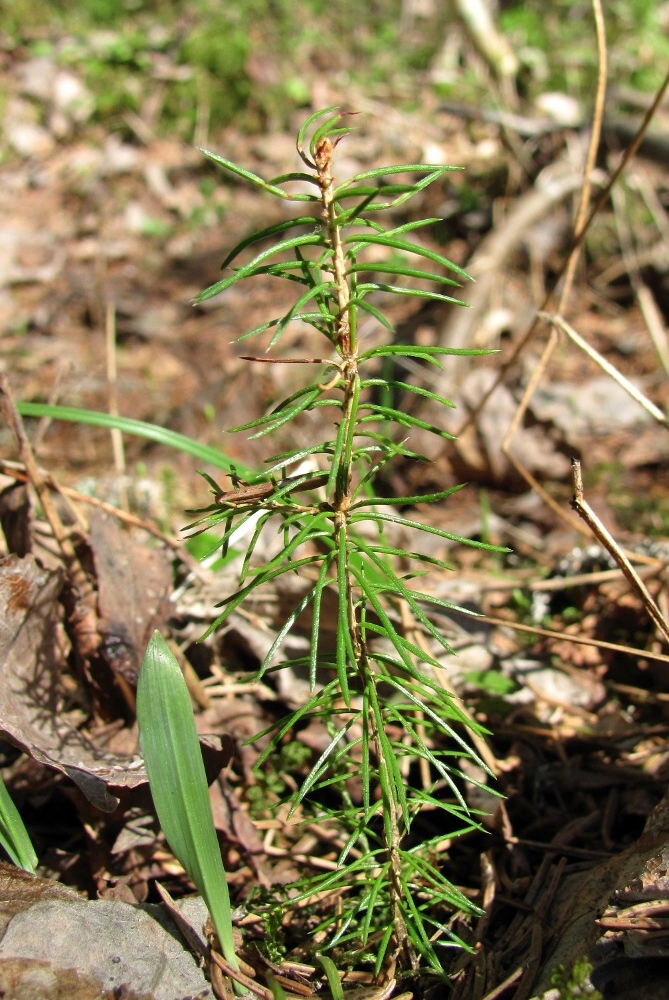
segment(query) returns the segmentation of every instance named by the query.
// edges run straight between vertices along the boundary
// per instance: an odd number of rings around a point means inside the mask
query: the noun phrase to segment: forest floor
[[[571,457],[582,459],[588,501],[640,572],[666,620],[669,511],[669,439],[665,420],[646,408],[563,331],[511,441],[512,463],[501,446],[548,339],[546,323],[526,335],[561,272],[570,244],[590,129],[558,125],[532,134],[450,108],[427,92],[418,109],[404,112],[349,92],[346,103],[360,112],[353,133],[339,146],[339,176],[397,162],[446,162],[467,167],[426,191],[411,212],[445,220],[429,228],[428,243],[478,278],[465,292],[471,308],[387,303],[398,341],[495,349],[495,355],[457,359],[427,385],[457,404],[441,418],[457,441],[410,440],[431,464],[397,463],[383,480],[385,496],[467,486],[425,515],[438,528],[510,548],[506,557],[446,544],[433,554],[454,568],[429,580],[435,592],[484,616],[470,621],[454,614],[440,622],[456,651],[447,681],[490,734],[481,750],[503,800],[472,784],[465,793],[471,806],[490,810],[481,832],[451,839],[442,861],[445,875],[486,912],[478,922],[453,917],[451,929],[473,946],[451,960],[452,1000],[523,1000],[551,986],[549,971],[595,949],[595,985],[608,997],[632,976],[635,997],[651,998],[666,972],[669,876],[667,647],[641,600],[571,509]],[[47,58],[3,52],[0,77],[7,96],[0,180],[0,363],[14,403],[47,402],[128,417],[171,429],[224,452],[242,466],[261,469],[268,445],[225,430],[255,418],[303,382],[302,365],[250,365],[237,338],[289,305],[271,279],[258,279],[252,296],[235,288],[195,308],[194,295],[216,280],[227,249],[246,233],[281,220],[286,214],[240,180],[224,177],[189,143],[157,133],[132,113],[113,132],[72,110],[62,70]],[[154,627],[170,633],[188,659],[200,730],[234,742],[233,756],[211,788],[234,904],[248,902],[252,888],[284,884],[299,876],[299,865],[331,863],[338,854],[319,828],[288,826],[268,805],[294,786],[296,774],[276,772],[263,780],[264,808],[248,792],[256,746],[242,744],[304,698],[302,680],[250,682],[280,621],[281,592],[197,646],[231,580],[197,564],[182,535],[188,511],[211,502],[201,460],[139,436],[125,435],[120,450],[106,429],[80,422],[29,419],[26,424],[35,457],[96,580],[101,640],[112,668],[119,649],[131,679]],[[154,902],[157,877],[182,896],[189,884],[153,825],[145,788],[131,777],[137,737],[130,697],[122,697],[111,670],[86,692],[71,662],[67,625],[54,580],[62,564],[41,511],[16,493],[26,471],[11,433],[0,427],[5,589],[19,570],[29,593],[45,596],[31,631],[24,629],[25,610],[8,609],[0,667],[6,696],[0,717],[4,777],[37,845],[41,874],[89,897]],[[598,354],[666,414],[669,310],[669,176],[649,148],[634,159],[593,225],[562,316]],[[293,134],[310,111],[341,99],[320,82],[290,129],[250,135],[231,127],[205,140],[209,147],[267,178],[298,168]],[[593,198],[614,169],[621,152],[609,134],[599,152]],[[295,324],[281,343],[278,357],[312,356],[307,332]],[[35,675],[35,656],[47,629],[59,662],[50,677]],[[296,916],[281,932],[290,958],[304,960],[304,927]],[[312,722],[298,737],[313,756],[327,741],[326,727]],[[360,331],[371,345],[384,333],[371,319]],[[65,724],[81,739],[64,752],[59,734]],[[246,913],[245,944],[265,933]],[[364,969],[343,986],[372,989]],[[313,421],[300,427],[305,443],[323,429]],[[100,764],[109,767],[113,780],[99,781]],[[291,443],[278,437],[271,454]]]

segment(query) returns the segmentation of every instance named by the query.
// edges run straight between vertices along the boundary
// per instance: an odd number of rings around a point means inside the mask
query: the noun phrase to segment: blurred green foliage
[[[427,61],[425,45],[400,44],[402,0],[379,0],[362,9],[351,0],[333,6],[322,0],[302,0],[297,18],[294,0],[194,0],[188,6],[169,0],[86,0],[74,6],[66,0],[8,0],[0,31],[12,45],[27,45],[34,54],[53,54],[60,61],[78,68],[95,96],[97,117],[104,119],[130,111],[138,112],[151,92],[160,103],[159,125],[190,130],[204,115],[212,127],[235,120],[239,127],[251,131],[269,126],[286,127],[293,109],[311,105],[310,83],[320,75],[340,77],[344,90],[347,80],[356,76],[391,88],[395,72]]]
[[[32,54],[48,54],[80,71],[95,100],[96,118],[121,129],[123,115],[133,111],[146,119],[145,108],[151,105],[150,128],[177,132],[190,142],[197,127],[219,129],[234,120],[238,128],[249,132],[290,127],[293,111],[312,104],[311,87],[322,79],[345,100],[352,83],[387,104],[409,106],[419,101],[425,86],[457,99],[490,102],[489,81],[481,77],[479,61],[468,62],[466,36],[461,26],[452,31],[458,15],[454,4],[434,3],[415,9],[404,0],[376,0],[364,5],[348,0],[334,4],[318,0],[246,0],[193,0],[186,6],[176,0],[83,0],[75,5],[66,0],[5,0],[0,35],[6,46],[27,47]],[[565,90],[589,102],[596,73],[596,52],[590,0],[506,0],[498,19],[523,65],[519,88],[530,97],[547,90]],[[655,90],[669,61],[669,36],[661,22],[664,8],[654,0],[611,0],[605,5],[610,77],[647,91]],[[461,48],[448,80],[434,81],[427,72],[454,41]]]
[[[509,39],[527,70],[528,88],[533,91],[565,89],[579,97],[589,94],[596,76],[597,61],[591,0],[515,0],[500,13],[500,27]],[[603,5],[607,39],[609,80],[624,80],[626,84],[647,91],[657,90],[664,77],[669,60],[669,33],[662,26],[661,5],[655,0],[609,0]]]

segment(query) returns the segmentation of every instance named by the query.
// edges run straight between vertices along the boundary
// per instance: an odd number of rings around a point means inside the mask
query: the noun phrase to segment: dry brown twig
[[[656,603],[632,565],[585,499],[584,494],[580,462],[573,458],[572,463],[574,490],[574,496],[571,505],[577,512],[598,540],[609,552],[618,564],[624,575],[641,599],[657,629],[669,643],[669,626],[660,611]]]
[[[614,216],[624,271],[628,276],[637,303],[654,346],[659,361],[665,373],[669,373],[669,334],[665,327],[660,309],[650,289],[641,276],[641,265],[633,247],[633,232],[625,212],[626,192],[621,187],[612,191]],[[629,186],[637,189],[659,232],[665,260],[669,253],[669,221],[656,193],[642,171],[637,171],[629,177]]]
[[[563,318],[570,293],[577,263],[586,233],[626,167],[635,154],[669,86],[669,72],[647,111],[635,137],[592,208],[588,211],[592,175],[602,129],[606,80],[606,40],[601,0],[592,0],[599,59],[597,92],[591,139],[586,163],[584,184],[574,230],[574,239],[562,273],[562,288],[555,311],[548,309],[554,293],[548,295],[542,308],[538,310],[530,327],[516,346],[511,356],[498,372],[497,376],[458,432],[462,433],[478,415],[537,331],[542,320],[550,325],[550,332],[539,361],[532,374],[502,444],[502,452],[528,484],[559,517],[581,533],[588,533],[598,522],[589,517],[582,523],[574,519],[553,499],[512,450],[512,441],[522,422],[531,400],[546,372],[561,335],[565,334],[659,422],[667,426],[666,415],[589,345]],[[668,638],[666,622],[649,593],[608,532],[606,543],[595,527],[595,533],[614,557],[642,599],[660,633]],[[573,505],[582,518],[584,510],[582,494]]]
[[[556,312],[561,313],[565,308],[571,289],[577,263],[587,230],[594,216],[592,212],[587,215],[591,188],[591,173],[595,163],[601,135],[604,108],[607,62],[605,28],[600,0],[593,0],[598,56],[598,80],[591,138],[586,161],[584,181],[574,232],[574,241],[565,265],[563,285]],[[510,445],[559,341],[558,332],[553,327],[540,359],[529,381],[513,420],[502,442],[502,451],[526,481],[563,520],[572,521],[510,449]],[[527,335],[527,342],[537,327],[539,318],[538,313]],[[524,348],[526,338],[520,342]],[[596,207],[601,203],[601,195]]]
[[[53,502],[50,490],[38,466],[21,418],[14,404],[6,375],[0,373],[0,409],[17,443],[20,458],[26,471],[27,481],[33,486],[60,550],[67,573],[72,605],[70,616],[73,636],[76,640],[77,652],[84,662],[96,654],[99,643],[99,635],[97,625],[96,594],[92,583],[81,563],[69,532],[63,523]]]
[[[522,421],[531,399],[544,376],[553,353],[559,341],[558,332],[554,325],[540,359],[530,379],[512,422],[502,442],[502,451],[525,480],[560,518],[582,532],[584,527],[567,515],[513,453],[511,443]],[[565,279],[557,310],[558,315],[564,311],[576,263],[587,231],[625,167],[634,155],[655,113],[659,107],[669,86],[669,77],[668,73],[640,127],[635,140],[625,153],[620,163],[580,229],[577,221],[573,246],[565,266]],[[498,375],[476,408],[469,416],[465,426],[477,415],[536,332],[541,319],[547,315],[551,294],[542,308],[538,310],[530,328],[516,347],[510,359],[502,366]],[[593,142],[591,149],[597,150]],[[599,0],[593,0],[598,7]],[[560,325],[565,321],[560,317]],[[593,140],[596,131],[593,127]]]
[[[575,267],[587,232],[625,169],[636,153],[669,87],[669,72],[663,82],[645,115],[634,140],[625,153],[585,219],[589,194],[585,186],[579,216],[584,222],[577,222],[570,252],[560,276],[564,281],[557,310],[550,310],[554,292],[549,293],[528,329],[519,340],[507,361],[500,367],[496,377],[458,430],[456,436],[460,436],[477,417],[527,346],[537,334],[543,313],[563,313]],[[553,499],[513,453],[511,444],[537,388],[544,375],[559,339],[554,328],[528,384],[515,415],[502,443],[502,451],[530,487],[537,491],[547,505],[563,520],[583,534],[584,528],[576,519],[572,518]],[[601,126],[605,80],[605,56],[606,48],[599,0],[593,0],[595,11],[600,11],[597,19],[600,60],[597,111],[594,118],[588,161],[593,162],[596,154]]]
[[[118,366],[117,361],[116,318],[115,307],[113,301],[108,301],[105,310],[105,330],[108,394],[108,412],[113,416],[119,416],[118,397]],[[123,438],[118,427],[111,427],[110,432],[115,469],[119,477],[119,486],[120,504],[123,509],[129,509],[129,502],[126,481],[126,465]]]
[[[81,504],[101,510],[117,519],[124,524],[144,530],[166,545],[191,573],[204,579],[208,578],[205,569],[188,551],[179,539],[164,532],[151,521],[133,514],[97,497],[86,494],[56,481],[51,474],[38,467],[38,473],[44,486],[48,491],[57,493],[67,501],[73,513],[77,514],[76,504]],[[0,474],[13,478],[17,482],[30,483],[31,479],[23,462],[16,462],[0,458]],[[82,519],[77,515],[77,520],[83,525]]]

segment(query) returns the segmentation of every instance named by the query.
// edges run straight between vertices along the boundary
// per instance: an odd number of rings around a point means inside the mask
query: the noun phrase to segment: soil
[[[496,354],[449,363],[437,384],[420,368],[409,373],[458,404],[441,418],[459,440],[445,444],[417,435],[411,441],[432,463],[397,462],[378,483],[382,495],[416,494],[469,484],[425,515],[431,525],[512,549],[504,558],[445,544],[432,554],[456,567],[429,580],[436,594],[488,616],[469,632],[457,615],[443,622],[459,649],[451,680],[471,714],[492,733],[482,745],[503,800],[491,798],[483,771],[467,792],[469,804],[489,811],[480,831],[451,842],[443,861],[445,875],[486,912],[478,921],[453,916],[449,929],[473,946],[449,964],[453,1000],[522,999],[550,986],[550,970],[593,948],[596,965],[622,961],[621,973],[598,979],[607,998],[640,959],[666,963],[666,782],[669,774],[667,644],[639,598],[571,510],[571,457],[583,460],[587,499],[622,548],[632,553],[661,614],[666,614],[669,506],[666,327],[669,315],[666,250],[669,191],[665,165],[639,157],[626,170],[619,201],[605,204],[580,259],[561,317],[661,414],[641,405],[563,331],[506,452],[501,445],[548,340],[549,325],[529,326],[564,271],[580,184],[531,208],[555,171],[581,171],[585,134],[570,128],[522,141],[527,176],[497,123],[465,120],[428,96],[415,112],[369,109],[339,148],[339,177],[387,163],[443,159],[465,165],[477,205],[465,208],[464,174],[452,174],[392,217],[396,224],[425,216],[446,218],[425,233],[429,245],[478,276],[468,294],[474,320],[464,331],[456,307],[390,297],[382,302],[400,340],[496,349]],[[19,675],[32,695],[16,699],[3,723],[3,774],[39,848],[40,872],[93,899],[122,884],[133,902],[154,901],[157,877],[179,896],[192,888],[152,826],[146,788],[123,763],[136,753],[133,686],[144,645],[154,626],[169,631],[187,657],[200,730],[218,737],[210,760],[215,818],[236,902],[245,903],[250,887],[289,882],[296,872],[295,856],[331,860],[336,854],[317,828],[310,835],[253,814],[248,793],[254,749],[242,744],[302,698],[299,678],[250,685],[263,651],[262,633],[279,627],[282,593],[198,647],[230,579],[200,569],[183,544],[182,526],[212,500],[203,468],[227,491],[233,485],[222,472],[185,453],[127,433],[120,448],[106,429],[76,421],[25,419],[35,459],[51,486],[94,590],[96,624],[112,673],[77,673],[72,661],[72,613],[55,600],[37,614],[36,637],[18,639],[24,618],[13,618],[3,664],[7,686]],[[216,280],[229,247],[246,234],[286,218],[287,206],[220,172],[189,144],[145,131],[131,117],[114,133],[90,120],[58,119],[54,103],[25,94],[26,55],[5,56],[2,77],[9,94],[0,187],[0,320],[7,391],[15,403],[42,402],[118,414],[170,429],[222,451],[241,468],[261,469],[268,455],[318,439],[328,426],[312,418],[271,442],[226,430],[254,419],[304,383],[306,365],[253,363],[242,356],[263,354],[268,342],[236,339],[289,307],[291,289],[264,277],[194,307],[194,296]],[[4,567],[21,575],[31,608],[68,568],[38,507],[10,506],[11,488],[26,476],[25,456],[7,426],[2,427]],[[267,178],[299,168],[293,141],[294,132],[246,135],[231,127],[207,139],[211,148]],[[53,715],[84,736],[72,759],[53,759],[53,731],[33,718],[36,689]],[[278,358],[320,358],[324,348],[305,328],[293,323],[275,351]],[[33,651],[48,625],[55,676],[36,681]],[[101,785],[83,743],[90,742],[118,770]],[[298,959],[309,929],[296,918],[284,934]],[[299,738],[313,754],[322,748],[326,730],[312,723]],[[43,110],[39,131],[26,138],[26,104]],[[615,166],[617,153],[603,147],[597,185]],[[360,331],[370,345],[382,342],[383,328],[369,320]],[[97,509],[101,502],[119,510],[124,529]],[[440,995],[439,989],[413,979],[414,995]],[[643,225],[629,229],[641,197],[647,209]],[[578,920],[579,933],[569,947],[563,937]]]

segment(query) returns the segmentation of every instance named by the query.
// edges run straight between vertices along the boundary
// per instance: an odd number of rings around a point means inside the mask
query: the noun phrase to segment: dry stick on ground
[[[669,87],[669,71],[641,123],[634,140],[625,152],[619,164],[591,210],[584,225],[575,235],[569,257],[561,273],[566,274],[571,258],[576,259],[590,226],[609,197],[612,189],[630,161],[636,153],[648,129],[650,123],[660,106]],[[566,515],[564,511],[547,493],[510,450],[510,443],[523,417],[537,384],[542,376],[553,348],[551,346],[547,359],[545,350],[502,445],[502,450],[525,480],[561,518],[571,524],[580,532],[584,531],[580,522]],[[457,432],[458,437],[475,420],[492,395],[536,333],[540,320],[538,313],[529,328],[516,345],[509,359],[501,366],[495,379]],[[548,310],[554,295],[551,291],[542,306],[543,311]]]
[[[582,186],[582,174],[566,159],[561,159],[540,174],[533,188],[519,197],[500,226],[496,226],[483,240],[468,263],[467,270],[475,282],[467,285],[458,292],[458,297],[469,305],[469,309],[452,310],[447,322],[439,332],[439,343],[450,348],[482,347],[489,346],[479,333],[491,294],[499,278],[499,273],[524,234]],[[466,358],[455,356],[449,361],[450,369],[456,372],[464,366]]]
[[[571,505],[587,525],[592,532],[617,562],[626,578],[639,595],[655,625],[669,643],[669,628],[656,603],[629,561],[584,498],[584,494],[580,462],[576,459],[572,459],[572,465],[574,489],[574,495]]]
[[[527,333],[493,384],[469,418],[466,424],[475,417],[533,334],[540,319],[547,319],[553,327],[539,362],[526,389],[515,416],[502,444],[502,451],[528,483],[560,517],[585,534],[587,528],[568,516],[515,456],[511,450],[511,442],[520,424],[532,397],[545,372],[559,339],[559,331],[566,332],[579,347],[583,349],[657,419],[666,424],[666,417],[621,376],[598,355],[557,315],[551,315],[541,310]],[[602,194],[586,219],[589,191],[587,184],[596,153],[603,112],[606,53],[603,25],[599,0],[594,0],[594,5],[600,61],[598,97],[589,158],[590,164],[586,170],[586,183],[575,228],[575,239],[565,267],[565,278],[557,312],[563,311],[572,284],[575,267],[586,232],[624,167],[635,153],[656,110],[660,105],[669,84],[668,74],[644,120],[635,139]],[[658,609],[656,613],[663,625],[659,624],[649,607],[649,612],[661,632],[666,635],[664,621]],[[652,601],[647,591],[643,588],[648,597]]]
[[[585,168],[584,184],[574,231],[574,244],[567,259],[564,275],[564,281],[557,308],[558,313],[563,311],[570,293],[576,266],[584,237],[593,215],[587,216],[591,187],[591,173],[594,168],[601,134],[605,97],[607,58],[605,32],[600,0],[593,0],[598,53],[598,80],[592,132]],[[562,509],[513,454],[510,444],[559,341],[559,334],[552,327],[548,340],[538,364],[529,381],[513,421],[502,442],[502,451],[528,483],[563,520],[571,521]],[[535,328],[537,319],[531,329]]]
[[[567,635],[563,632],[559,632],[532,625],[526,625],[502,618],[488,615],[480,615],[479,619],[483,622],[515,631],[562,641],[566,639],[570,642],[579,645],[592,646],[600,649],[627,654],[637,658],[656,660],[660,662],[669,663],[669,656],[651,651],[635,649],[621,644],[613,643],[585,636]],[[458,608],[451,608],[450,613],[458,614]],[[470,615],[464,609],[461,614]]]
[[[118,399],[118,378],[116,324],[115,307],[113,301],[108,301],[105,310],[105,329],[108,390],[109,391],[108,408],[110,415],[119,416]],[[119,494],[121,507],[129,510],[129,504],[126,475],[126,465],[123,438],[121,432],[117,426],[110,429],[115,469],[119,479]]]
[[[564,333],[605,372],[610,376],[657,421],[669,427],[669,421],[666,415],[657,407],[632,383],[627,379],[597,351],[593,348],[563,319],[558,315],[541,311],[537,315],[544,320]]]
[[[632,229],[624,210],[624,192],[619,188],[613,190],[614,219],[621,251],[621,257],[638,305],[655,348],[659,360],[665,372],[669,375],[669,337],[664,325],[661,311],[650,289],[641,276],[640,266],[633,249]],[[656,193],[642,176],[641,172],[637,172],[635,179],[637,188],[661,236],[665,261],[669,247],[669,221]]]
[[[33,485],[62,554],[67,571],[72,603],[70,618],[73,636],[78,654],[85,662],[97,653],[99,642],[95,590],[76,553],[70,534],[63,524],[53,503],[49,488],[38,467],[22,421],[13,402],[6,376],[2,374],[0,378],[0,408],[18,445],[20,457],[24,465],[29,482]]]
[[[604,528],[582,498],[583,491],[580,464],[573,458],[572,467],[576,463],[578,467],[578,473],[574,467],[575,497],[571,504],[583,521],[615,559],[626,577],[640,595],[656,625],[665,634],[664,627],[660,625],[648,602],[654,603],[643,583],[618,545]],[[593,348],[564,320],[558,315],[539,311],[538,316],[566,335],[588,356],[657,421],[667,427],[669,423],[667,416],[656,406],[632,383],[627,379]],[[664,621],[658,609],[656,609],[661,621]]]
[[[73,488],[57,482],[51,474],[38,467],[37,471],[43,485],[49,491],[58,493],[67,503],[77,520],[83,525],[83,520],[78,516],[75,503],[79,503],[98,508],[116,518],[124,524],[141,529],[152,535],[167,546],[192,575],[207,581],[208,576],[202,564],[191,555],[180,540],[164,532],[151,521],[137,516],[119,508],[97,497],[82,493]],[[12,478],[18,482],[29,483],[31,479],[24,464],[0,458],[0,473]]]

